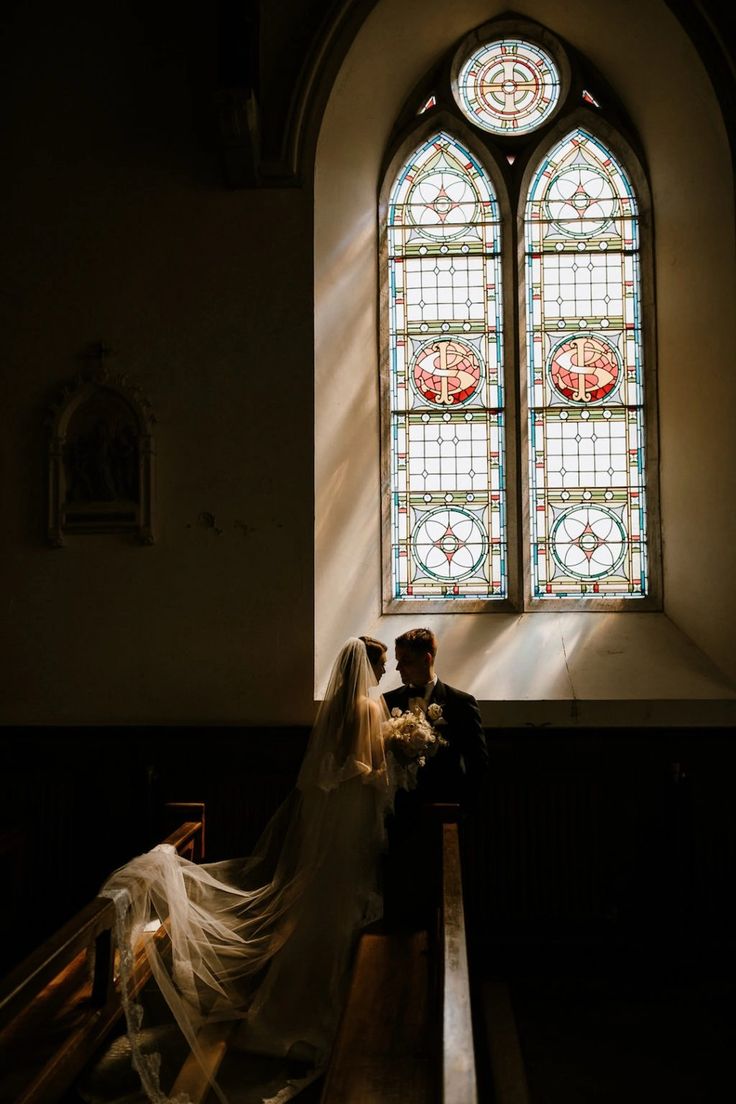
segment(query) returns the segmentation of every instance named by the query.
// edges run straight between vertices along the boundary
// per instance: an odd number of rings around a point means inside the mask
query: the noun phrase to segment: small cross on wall
[[[87,363],[86,375],[91,376],[104,376],[106,372],[106,366],[105,362],[109,357],[113,355],[113,351],[104,341],[100,340],[89,345],[82,357]]]

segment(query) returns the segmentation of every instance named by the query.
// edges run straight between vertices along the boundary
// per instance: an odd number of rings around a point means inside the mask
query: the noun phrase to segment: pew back
[[[74,916],[50,939],[15,968],[0,987],[0,1048],[7,1057],[0,1087],[0,1104],[52,1104],[72,1083],[122,1013],[115,975],[114,908],[109,898],[97,897]],[[163,841],[194,861],[202,859],[203,815],[197,820],[183,823]],[[136,991],[149,979],[146,954],[142,947],[136,959]]]

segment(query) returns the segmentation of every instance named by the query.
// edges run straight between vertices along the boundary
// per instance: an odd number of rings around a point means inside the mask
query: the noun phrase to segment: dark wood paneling
[[[168,827],[165,821],[165,801],[202,801],[206,802],[208,859],[247,854],[266,822],[294,784],[307,733],[300,729],[257,729],[110,728],[6,729],[2,732],[2,799],[0,803],[0,879],[12,887],[7,904],[0,912],[0,972],[4,972],[53,932],[98,892],[100,884],[114,868],[156,843]]]
[[[493,942],[501,941],[694,939],[727,932],[735,902],[732,873],[736,856],[736,806],[731,793],[736,764],[736,739],[732,730],[565,730],[553,728],[488,731],[491,761],[482,816],[467,828],[464,852],[473,927]],[[165,801],[205,801],[208,860],[248,853],[270,816],[293,786],[308,733],[305,729],[165,728],[4,729],[3,734],[3,794],[0,809],[0,876],[11,888],[7,906],[0,913],[0,944],[8,967],[45,938],[95,894],[108,872],[160,839]]]
[[[635,942],[665,938],[695,938],[704,932],[727,931],[735,897],[730,873],[736,856],[736,804],[729,793],[736,761],[736,739],[732,730],[617,730],[581,732],[550,730],[489,734],[491,761],[485,809],[479,824],[471,827],[467,854],[485,933],[499,939],[603,939]]]

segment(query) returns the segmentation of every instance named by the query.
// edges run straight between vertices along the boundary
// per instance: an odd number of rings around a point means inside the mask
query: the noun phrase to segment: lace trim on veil
[[[193,1104],[188,1094],[178,1094],[172,1098],[162,1091],[160,1084],[161,1054],[155,1051],[145,1053],[141,1044],[144,1011],[142,1006],[132,995],[135,967],[135,947],[141,924],[135,920],[133,900],[130,890],[126,887],[104,886],[99,894],[112,900],[115,913],[114,938],[118,951],[119,989],[122,1007],[124,1012],[131,1051],[131,1063],[138,1074],[145,1093],[152,1104]]]

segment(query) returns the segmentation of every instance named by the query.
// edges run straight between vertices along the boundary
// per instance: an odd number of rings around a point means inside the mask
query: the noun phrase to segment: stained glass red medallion
[[[469,344],[455,339],[430,342],[423,346],[414,360],[412,376],[419,397],[437,406],[452,406],[464,403],[476,393],[481,379],[481,368],[478,356]]]
[[[566,339],[555,348],[552,354],[549,369],[552,385],[561,397],[576,403],[599,403],[617,387],[620,374],[619,361],[615,350],[606,340],[595,334],[581,333]]]

